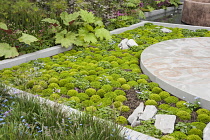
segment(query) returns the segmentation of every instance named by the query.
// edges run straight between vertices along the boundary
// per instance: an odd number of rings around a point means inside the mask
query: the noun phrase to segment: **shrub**
[[[200,129],[202,132],[206,126],[206,124],[202,122],[192,122],[191,125],[198,129]]]
[[[59,83],[59,80],[57,78],[53,77],[54,78],[50,78],[48,81],[49,85],[51,83]]]
[[[86,107],[86,111],[89,112],[93,112],[97,111],[96,107],[92,106],[88,106],[90,107]]]
[[[104,85],[100,88],[106,91],[107,92],[109,92],[113,90],[113,87],[111,85],[107,84],[108,85]]]
[[[127,98],[123,95],[118,95],[115,99],[115,101],[118,101],[123,102],[127,100]]]
[[[184,133],[180,131],[175,131],[172,133],[168,135],[172,136],[177,140],[182,140],[186,139],[187,135]]]
[[[53,92],[54,91],[50,88],[42,90],[42,93],[40,93],[44,96],[48,96],[52,94]]]
[[[69,90],[67,93],[67,95],[73,97],[71,96],[76,96],[78,93],[78,91],[76,90]]]
[[[111,86],[117,88],[121,87],[121,85],[118,81],[114,81],[112,80],[110,84]]]
[[[190,108],[186,107],[180,107],[182,108],[178,108],[180,109],[178,110],[185,111],[191,114],[192,112],[192,110]]]
[[[162,104],[157,107],[160,109],[166,110],[170,107],[172,107],[170,105],[166,104]]]
[[[197,115],[204,114],[210,115],[210,111],[206,109],[200,108],[202,109],[199,109],[196,111]]]
[[[124,84],[120,87],[125,90],[129,90],[131,88],[130,85],[126,84]]]
[[[109,92],[105,94],[104,97],[107,98],[111,98],[109,99],[113,100],[118,96],[113,92]]]
[[[178,111],[176,114],[176,116],[180,118],[182,120],[190,120],[191,118],[191,117],[190,113],[189,113],[185,111]]]
[[[115,101],[113,104],[114,107],[117,108],[118,108],[123,105],[123,103],[119,101]]]
[[[36,80],[29,80],[26,84],[26,88],[31,88],[36,84]]]
[[[202,138],[203,133],[200,129],[194,128],[192,128],[192,129],[188,131],[188,135],[193,135],[191,134],[197,135]]]
[[[156,87],[159,87],[159,84],[154,82],[149,82],[151,83],[148,83],[149,88],[152,89]]]
[[[92,88],[99,89],[101,88],[101,82],[97,81],[94,81],[90,83],[90,85]]]
[[[126,118],[123,116],[118,116],[115,121],[116,121],[116,123],[124,125],[128,123]]]
[[[125,91],[117,89],[118,90],[116,90],[113,92],[117,94],[115,95],[126,95]]]
[[[173,136],[165,135],[162,137],[161,136],[161,140],[176,140]]]
[[[48,87],[48,86],[47,82],[43,81],[40,81],[39,84],[40,86],[44,88],[44,89]]]
[[[122,112],[128,112],[130,110],[129,106],[121,105],[123,106],[121,106],[117,109]]]
[[[117,80],[121,85],[126,84],[126,79],[124,78],[118,78]]]
[[[75,96],[72,97],[68,99],[71,101],[75,101],[76,103],[80,103],[80,98],[79,98]]]
[[[50,100],[58,100],[60,97],[60,95],[56,93],[54,93],[50,95]]]
[[[97,105],[100,109],[102,107],[106,107],[112,104],[112,100],[109,98],[102,98],[97,104],[99,105]]]
[[[79,93],[75,96],[77,97],[82,101],[90,99],[89,98],[89,96],[85,93]]]
[[[113,77],[113,80],[116,80],[121,77],[120,76],[119,74],[114,74],[116,73],[110,75]]]
[[[159,101],[161,101],[161,97],[157,94],[150,94],[149,99],[154,100],[158,102]]]
[[[135,81],[130,81],[126,83],[132,87],[137,86],[139,84]]]
[[[141,74],[140,77],[142,79],[148,80],[149,78],[147,75],[143,74]]]
[[[180,108],[183,107],[187,107],[185,105],[186,101],[179,101],[176,103],[176,107]]]
[[[136,83],[142,84],[140,83],[144,84],[147,84],[148,82],[144,79],[140,79],[136,81],[138,82]]]
[[[75,84],[73,83],[68,83],[63,86],[66,87],[66,89],[70,90],[75,88]]]
[[[69,81],[66,79],[61,79],[59,82],[59,86],[62,87],[64,87],[66,83],[67,84]]]
[[[96,95],[98,95],[103,98],[105,93],[106,93],[106,91],[102,89],[99,89],[96,93]]]
[[[43,89],[43,87],[39,85],[34,85],[32,89],[33,92],[37,93],[41,93]]]
[[[91,106],[95,103],[94,102],[90,100],[86,100],[82,102],[82,105],[85,107]]]
[[[165,102],[171,104],[172,103],[176,103],[180,100],[176,97],[174,96],[170,96],[164,99]]]
[[[159,104],[154,100],[147,100],[145,103],[145,105],[153,105],[157,106]]]
[[[174,107],[170,107],[166,110],[169,112],[174,115],[176,115],[179,110],[178,108]]]
[[[158,87],[154,87],[152,90],[153,93],[158,94],[163,91],[162,90],[162,89]]]
[[[90,97],[95,94],[96,94],[96,90],[92,88],[89,88],[85,90],[85,93]]]
[[[186,140],[203,140],[197,135],[188,135],[186,138]]]
[[[170,96],[170,94],[168,92],[164,91],[160,92],[159,94],[162,100],[163,99],[164,99]]]
[[[206,114],[201,114],[197,116],[197,121],[201,122],[206,123],[210,122],[210,116],[209,116]]]
[[[90,100],[94,102],[95,103],[100,101],[101,97],[98,95],[92,95],[90,98]]]

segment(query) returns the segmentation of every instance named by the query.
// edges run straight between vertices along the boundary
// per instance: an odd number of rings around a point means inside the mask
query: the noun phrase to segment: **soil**
[[[134,89],[132,89],[125,91],[126,93],[127,101],[123,102],[123,105],[129,106],[130,107],[130,111],[128,112],[123,112],[119,115],[126,117],[127,119],[139,105],[140,103],[141,102],[145,102],[142,100],[138,99],[137,95]],[[196,122],[197,115],[195,111],[194,110],[191,114],[191,120],[182,120],[177,117],[176,119],[176,123],[181,122],[189,123],[194,122]],[[158,105],[165,103],[164,101],[161,101],[157,103],[160,104]],[[175,104],[171,104],[172,107],[175,107]]]

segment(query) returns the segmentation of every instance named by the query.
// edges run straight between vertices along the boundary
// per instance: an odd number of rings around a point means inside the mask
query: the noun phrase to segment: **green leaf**
[[[94,23],[97,27],[97,25],[100,27],[104,27],[104,25],[101,19],[99,18],[98,17]]]
[[[95,22],[95,18],[93,14],[94,13],[89,12],[85,10],[80,9],[82,10],[80,10],[80,15],[82,19],[83,20],[88,23],[94,23]]]
[[[55,43],[57,44],[61,44],[61,46],[67,48],[71,46],[72,44],[76,42],[75,39],[76,41],[77,34],[76,34],[72,32],[67,32],[66,28],[65,30],[61,31],[61,32],[56,34],[55,39],[56,37]]]
[[[111,36],[109,31],[103,28],[98,28],[100,29],[96,29],[95,32],[96,37],[100,38],[100,40],[106,39],[107,40],[111,39]]]
[[[58,24],[59,26],[59,22],[57,20],[49,18],[46,18],[40,21],[51,23],[54,24]]]
[[[7,25],[5,23],[1,22],[0,23],[0,27],[1,29],[8,30]]]
[[[0,43],[0,57],[3,56],[5,56],[5,58],[11,58],[19,55],[19,53],[18,53],[16,48],[15,47],[11,47],[9,44],[5,43]]]
[[[62,19],[64,24],[68,26],[69,25],[69,21],[70,22],[77,19],[79,15],[79,12],[74,12],[73,14],[69,14],[66,12],[62,12],[60,15],[61,19]]]
[[[90,42],[95,43],[97,42],[97,40],[94,34],[92,33],[88,33],[90,34],[85,34],[84,37],[84,41],[90,43]]]
[[[33,36],[28,34],[22,33],[22,36],[19,38],[17,39],[21,42],[25,42],[23,43],[31,45],[29,44],[31,43],[39,40],[37,38]]]

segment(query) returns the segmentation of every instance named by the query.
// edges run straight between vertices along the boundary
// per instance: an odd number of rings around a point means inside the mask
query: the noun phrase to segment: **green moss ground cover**
[[[139,66],[139,59],[142,51],[147,47],[151,45],[165,40],[192,37],[210,37],[210,32],[202,29],[194,31],[177,28],[168,28],[173,31],[170,33],[164,33],[160,30],[162,27],[148,23],[144,26],[116,35],[112,35],[112,40],[108,41],[100,42],[96,44],[92,44],[88,47],[77,47],[69,51],[50,57],[37,59],[11,68],[7,68],[0,71],[0,78],[4,83],[17,88],[34,94],[54,101],[68,105],[79,110],[81,110],[102,118],[106,118],[114,120],[123,125],[128,125],[126,118],[134,109],[132,105],[136,102],[135,106],[138,107],[138,102],[143,101],[147,105],[156,105],[160,109],[158,113],[167,114],[172,114],[177,115],[177,120],[174,133],[169,136],[178,139],[191,139],[193,133],[197,135],[195,137],[203,138],[200,132],[209,121],[210,123],[210,110],[200,109],[199,100],[194,104],[189,103],[177,98],[162,90],[157,83],[151,82],[148,77],[149,76],[143,74]],[[153,120],[142,122],[141,127],[131,128],[137,131],[159,138],[160,138],[164,135],[156,128],[148,130],[154,124]],[[123,38],[133,39],[140,45],[132,47],[127,50],[120,50],[118,45]],[[135,96],[136,101],[132,103],[128,101]]]

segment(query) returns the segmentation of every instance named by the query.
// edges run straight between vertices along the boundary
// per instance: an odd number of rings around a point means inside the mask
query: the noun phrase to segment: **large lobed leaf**
[[[66,28],[65,30],[61,31],[61,32],[56,34],[55,39],[56,37],[55,43],[57,44],[61,44],[62,47],[68,48],[69,47],[77,41],[75,41],[76,39],[77,34],[76,34],[72,32],[67,32]]]
[[[88,23],[94,23],[95,22],[95,18],[93,14],[93,13],[86,11],[81,9],[80,11],[80,15],[82,19],[83,20]]]
[[[19,38],[17,39],[21,42],[25,42],[23,43],[31,45],[29,44],[31,43],[39,40],[37,38],[33,36],[28,34],[22,33],[22,36]]]
[[[79,12],[74,12],[73,14],[69,14],[66,12],[62,12],[60,15],[61,19],[62,19],[64,24],[68,26],[70,24],[68,23],[77,19],[79,15]]]
[[[9,44],[5,43],[0,43],[0,57],[5,56],[5,58],[11,58],[19,55],[19,53],[18,53],[16,48],[15,47],[11,47]]]
[[[8,30],[7,25],[5,23],[1,22],[0,23],[0,28],[4,30]]]
[[[96,29],[95,32],[96,37],[100,38],[100,40],[106,39],[107,40],[111,39],[111,36],[109,31],[103,28],[98,28],[100,29]]]
[[[52,24],[56,24],[59,25],[59,22],[57,20],[49,18],[46,18],[40,21],[47,22]]]

